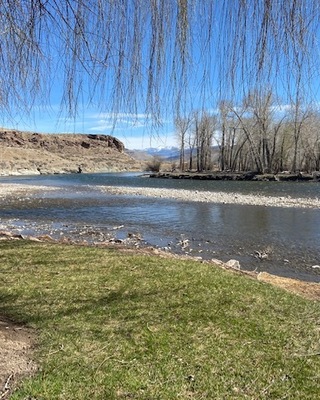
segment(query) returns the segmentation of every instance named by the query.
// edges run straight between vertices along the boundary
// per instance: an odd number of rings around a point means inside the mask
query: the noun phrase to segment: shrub
[[[146,171],[157,172],[159,172],[163,161],[161,158],[157,157],[153,157],[150,161],[147,161],[146,166]]]

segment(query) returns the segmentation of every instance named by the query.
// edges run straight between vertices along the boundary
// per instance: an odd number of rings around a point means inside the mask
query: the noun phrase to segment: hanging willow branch
[[[102,109],[118,111],[124,110],[137,112],[143,106],[145,111],[157,117],[167,108],[175,104],[179,109],[185,102],[196,99],[201,102],[218,93],[224,97],[233,95],[241,89],[244,94],[254,87],[270,85],[276,87],[280,85],[288,92],[296,87],[296,81],[303,79],[303,91],[312,93],[308,84],[314,71],[319,71],[318,49],[320,6],[317,0],[287,0],[283,1],[263,0],[170,0],[0,0],[0,108],[10,114],[10,110],[19,107],[26,111],[37,101],[48,99],[52,87],[61,86],[61,101],[70,114],[75,114],[83,96],[99,103]]]

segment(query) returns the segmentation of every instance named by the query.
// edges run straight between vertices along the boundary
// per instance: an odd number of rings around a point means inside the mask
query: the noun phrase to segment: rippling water
[[[86,238],[97,241],[111,231],[114,236],[125,238],[129,232],[139,233],[147,243],[178,252],[184,252],[207,259],[216,258],[226,261],[231,258],[239,259],[243,269],[263,271],[320,282],[320,269],[312,267],[320,264],[320,210],[309,209],[230,205],[178,201],[159,198],[136,197],[127,195],[116,196],[101,192],[97,187],[102,185],[173,188],[196,190],[235,192],[246,194],[260,194],[278,196],[305,197],[320,198],[320,183],[268,182],[239,182],[176,180],[151,179],[133,174],[77,174],[29,177],[1,178],[1,182],[59,186],[60,190],[44,192],[26,199],[14,199],[2,204],[0,213],[2,225],[28,233],[49,233],[56,236],[81,235]],[[268,253],[268,259],[258,260],[256,252]],[[183,250],[180,244],[183,239],[188,239],[188,246]],[[111,229],[124,226],[116,230]]]

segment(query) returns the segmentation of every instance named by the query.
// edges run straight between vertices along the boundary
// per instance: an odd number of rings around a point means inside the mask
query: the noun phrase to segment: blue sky
[[[141,149],[151,147],[166,147],[177,146],[173,124],[174,104],[174,94],[181,95],[186,106],[185,112],[198,109],[215,110],[219,98],[241,104],[244,93],[253,88],[256,84],[251,78],[255,76],[257,58],[251,40],[255,43],[261,32],[261,20],[256,18],[253,26],[256,30],[247,33],[246,40],[243,41],[243,30],[249,20],[253,15],[254,4],[259,4],[263,9],[263,2],[248,2],[246,19],[240,24],[231,24],[227,30],[221,24],[220,18],[229,7],[233,8],[240,3],[224,2],[215,2],[214,12],[209,15],[203,11],[211,8],[208,0],[202,13],[196,12],[192,21],[193,33],[187,61],[188,66],[185,80],[181,79],[179,66],[173,70],[171,65],[175,65],[174,46],[169,35],[164,53],[164,63],[168,68],[153,68],[161,83],[160,88],[155,85],[153,101],[156,97],[167,115],[162,117],[161,126],[154,128],[151,119],[143,111],[148,108],[148,75],[150,59],[151,21],[147,19],[149,25],[141,27],[142,36],[145,41],[142,47],[139,74],[131,76],[132,66],[131,49],[130,44],[122,43],[126,57],[120,58],[123,52],[117,50],[122,37],[117,38],[117,31],[110,36],[117,41],[112,43],[115,52],[107,64],[105,85],[97,79],[93,84],[98,86],[97,95],[90,87],[92,72],[89,67],[89,74],[81,63],[76,63],[77,77],[73,94],[76,98],[81,91],[76,117],[70,118],[60,107],[60,103],[63,98],[63,85],[68,83],[65,61],[73,53],[63,48],[64,43],[53,28],[48,36],[50,40],[43,49],[49,70],[43,69],[41,77],[47,82],[51,92],[38,97],[29,116],[23,109],[23,105],[16,110],[10,109],[10,118],[2,117],[0,124],[4,127],[37,132],[56,133],[110,134],[120,138],[128,149]],[[314,99],[319,97],[319,48],[312,47],[312,65],[306,65],[301,77],[292,74],[295,58],[292,52],[295,46],[285,49],[290,51],[284,57],[282,45],[275,46],[272,39],[267,47],[262,83],[279,95],[279,104],[289,104],[291,99],[286,94],[288,85],[294,90],[297,81],[301,82],[301,90],[312,94]],[[118,65],[121,60],[123,71],[124,83],[115,97],[122,99],[116,120],[106,105],[114,93]],[[131,93],[130,86],[132,82],[137,94],[137,102],[136,113],[128,112],[125,106]],[[234,47],[234,42],[239,44],[244,43],[243,54],[238,54],[238,49]],[[170,34],[174,34],[176,25],[173,18]],[[230,70],[235,74],[233,85],[230,84]],[[94,35],[96,27],[88,24]],[[97,54],[100,58],[101,48],[100,43]],[[133,24],[128,24],[129,34]],[[279,8],[275,6],[274,13]],[[102,88],[99,92],[99,84]],[[96,73],[100,70],[94,69]]]

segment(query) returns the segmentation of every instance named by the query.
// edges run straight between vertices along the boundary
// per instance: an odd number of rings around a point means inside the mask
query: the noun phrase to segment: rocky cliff
[[[101,172],[135,170],[139,170],[142,168],[141,163],[126,154],[123,143],[115,137],[109,135],[77,134],[46,134],[2,129],[0,132],[0,175],[39,174],[61,173],[84,172]]]

